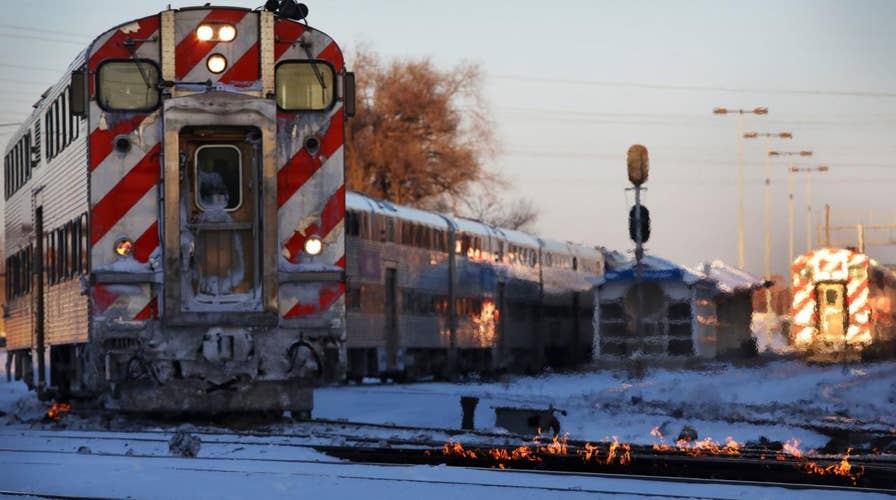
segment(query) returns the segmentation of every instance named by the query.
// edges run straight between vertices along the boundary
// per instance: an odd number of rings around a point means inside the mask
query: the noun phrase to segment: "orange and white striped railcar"
[[[849,249],[822,248],[800,256],[792,264],[793,288],[793,306],[791,322],[792,341],[797,348],[807,353],[812,358],[818,361],[881,357],[892,357],[896,352],[896,315],[893,310],[896,303],[896,273],[878,263],[865,254]]]
[[[262,10],[210,6],[176,9],[130,21],[101,34],[72,64],[64,78],[47,90],[8,147],[5,160],[7,272],[13,273],[6,307],[8,344],[17,375],[45,395],[101,397],[108,406],[127,410],[207,412],[287,409],[306,417],[312,408],[312,386],[317,377],[340,378],[344,375],[344,117],[353,107],[353,77],[345,69],[341,50],[327,34],[299,22],[308,11],[291,0],[272,1]]]

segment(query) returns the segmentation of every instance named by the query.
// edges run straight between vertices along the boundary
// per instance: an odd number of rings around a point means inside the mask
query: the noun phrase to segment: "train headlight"
[[[196,34],[197,38],[201,41],[209,41],[213,38],[214,34],[214,29],[209,25],[201,25],[196,29]]]
[[[207,62],[207,66],[210,72],[218,74],[223,72],[227,67],[227,60],[223,55],[219,54],[213,54],[208,58]]]
[[[218,31],[218,40],[224,42],[229,42],[235,39],[236,35],[236,30],[234,26],[228,25],[222,25]]]
[[[304,248],[305,252],[312,256],[320,254],[323,248],[323,242],[318,236],[314,235],[307,238],[304,244]]]
[[[133,243],[130,239],[126,238],[121,238],[116,241],[114,248],[115,252],[118,256],[125,257],[130,256],[133,250]]]

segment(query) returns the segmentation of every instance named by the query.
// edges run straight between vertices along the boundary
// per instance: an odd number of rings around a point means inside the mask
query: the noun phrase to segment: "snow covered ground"
[[[425,466],[377,466],[346,463],[310,449],[308,444],[352,444],[361,440],[414,439],[442,442],[450,439],[481,443],[483,436],[468,434],[454,436],[440,431],[365,428],[336,423],[269,422],[249,435],[210,425],[134,421],[121,415],[112,419],[68,414],[59,425],[43,420],[48,404],[37,401],[21,382],[7,383],[3,374],[0,387],[0,491],[133,498],[307,498],[316,495],[335,498],[515,498],[691,498],[780,498],[801,499],[846,498],[843,491],[758,488],[753,486],[709,484]],[[568,412],[559,420],[571,439],[601,440],[614,435],[621,441],[649,444],[655,442],[649,431],[659,425],[672,442],[682,425],[691,425],[703,437],[710,436],[720,441],[731,435],[736,441],[801,439],[805,448],[822,447],[829,438],[802,426],[807,422],[858,425],[896,431],[896,362],[847,368],[811,366],[795,361],[775,361],[762,366],[744,367],[716,364],[697,370],[650,369],[641,379],[631,379],[622,371],[516,377],[504,383],[373,385],[328,387],[316,391],[315,417],[417,427],[458,428],[461,420],[460,395],[481,397],[476,414],[476,428],[496,432],[493,406],[557,407]],[[199,434],[203,442],[195,459],[172,456],[167,442],[177,429]],[[877,498],[874,494],[849,493],[856,498]]]
[[[649,444],[656,442],[650,434],[651,428],[658,427],[674,441],[683,425],[689,425],[698,431],[700,438],[711,437],[723,443],[728,436],[741,443],[765,438],[777,441],[798,438],[806,449],[823,447],[830,438],[810,429],[811,425],[826,426],[833,425],[862,427],[896,432],[896,363],[892,362],[844,368],[840,366],[810,366],[798,361],[778,361],[753,367],[734,367],[724,363],[693,370],[651,369],[640,379],[630,379],[624,371],[605,371],[583,374],[561,374],[514,378],[506,383],[461,384],[427,383],[408,385],[369,385],[325,388],[316,392],[315,417],[407,425],[458,428],[461,421],[460,395],[480,397],[475,420],[476,428],[495,428],[494,406],[545,407],[551,406],[565,410],[568,415],[558,417],[565,433],[572,439],[601,440],[614,435],[627,442]]]

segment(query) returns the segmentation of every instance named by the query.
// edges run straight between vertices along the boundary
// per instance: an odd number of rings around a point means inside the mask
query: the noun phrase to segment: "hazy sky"
[[[816,157],[797,165],[829,164],[831,171],[813,180],[815,214],[821,214],[825,203],[831,204],[833,224],[896,223],[896,160],[896,70],[895,1],[616,1],[479,1],[309,0],[309,23],[329,33],[346,49],[364,41],[387,57],[429,57],[445,68],[464,60],[480,63],[488,75],[486,89],[502,150],[491,166],[514,180],[513,195],[533,198],[541,212],[539,234],[628,250],[626,216],[632,197],[626,193],[625,154],[630,144],[643,143],[651,150],[651,174],[646,202],[654,218],[650,252],[688,265],[713,257],[736,263],[736,117],[711,115],[712,107],[769,107],[768,116],[746,118],[746,130],[793,132],[794,140],[773,142],[773,148],[788,150],[813,149]],[[52,2],[0,0],[6,14],[0,28],[3,49],[0,58],[0,124],[23,120],[34,101],[90,39],[115,24],[164,9],[169,2],[140,0],[110,2],[67,0]],[[746,141],[747,270],[762,273],[764,141]],[[772,181],[774,269],[782,272],[787,261],[786,160],[774,160]],[[796,249],[804,252],[806,215],[805,177],[798,177],[796,187]],[[869,254],[896,263],[896,247],[869,249]],[[263,0],[226,2],[256,8]],[[14,128],[0,128],[0,141],[6,142]]]

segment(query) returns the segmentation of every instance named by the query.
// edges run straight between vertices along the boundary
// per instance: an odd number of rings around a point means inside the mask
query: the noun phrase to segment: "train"
[[[426,377],[447,378],[465,374],[534,373],[546,368],[570,369],[590,360],[594,335],[592,318],[594,313],[593,284],[604,272],[604,253],[598,248],[544,238],[466,218],[402,206],[349,191],[347,195],[346,231],[347,281],[347,378],[358,381],[366,377],[390,378],[401,381]]]
[[[95,399],[116,410],[157,412],[290,411],[299,418],[310,416],[315,383],[345,378],[345,246],[344,121],[354,110],[354,78],[345,66],[341,49],[329,35],[302,22],[308,9],[292,0],[271,0],[261,9],[204,6],[166,10],[121,24],[99,35],[70,65],[64,76],[44,92],[6,149],[4,160],[7,303],[5,307],[8,352],[14,373],[43,397]]]
[[[464,218],[406,207],[346,191],[344,165],[345,120],[355,114],[354,75],[346,68],[341,49],[331,37],[304,22],[308,8],[292,0],[270,0],[260,9],[206,6],[172,9],[126,22],[99,35],[69,66],[63,77],[41,95],[31,115],[14,134],[4,153],[7,352],[13,374],[45,399],[97,401],[107,408],[135,412],[210,413],[288,411],[296,418],[310,418],[316,384],[373,376],[398,380],[571,367],[588,360],[593,340],[591,282],[604,271],[603,253],[597,248],[542,238]]]
[[[792,344],[810,360],[820,362],[848,362],[858,360],[893,358],[896,352],[896,272],[853,248],[820,248],[799,256],[792,265],[793,300],[790,328]]]

